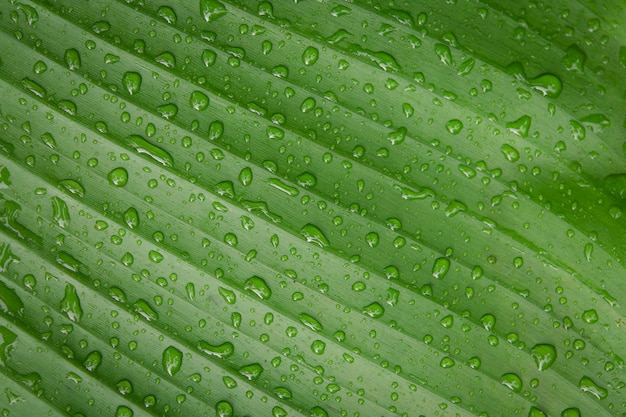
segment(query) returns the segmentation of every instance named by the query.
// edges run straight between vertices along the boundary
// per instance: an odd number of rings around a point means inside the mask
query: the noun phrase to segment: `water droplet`
[[[571,119],[569,123],[571,131],[572,137],[576,140],[581,140],[585,139],[586,135],[586,130],[584,126],[580,123],[575,120]]]
[[[374,302],[363,308],[362,312],[367,315],[373,318],[379,318],[383,316],[385,311],[384,307],[379,304],[380,303]]]
[[[535,90],[539,92],[544,96],[552,98],[555,98],[559,96],[562,90],[562,84],[560,79],[554,75],[550,74],[543,74],[531,80],[530,81],[530,87]]]
[[[83,365],[87,371],[92,372],[93,372],[101,365],[102,361],[102,354],[98,351],[91,351],[93,352],[89,353],[83,363]]]
[[[221,286],[218,288],[218,292],[222,297],[226,303],[231,304],[231,305],[236,303],[236,294],[231,290]]]
[[[379,243],[379,235],[375,232],[369,232],[365,237],[365,239],[369,247],[373,248],[377,247]]]
[[[171,376],[173,376],[178,373],[182,365],[183,356],[182,352],[173,346],[169,346],[163,351],[162,358],[162,365],[164,370]]]
[[[217,54],[214,51],[206,49],[202,52],[201,56],[201,60],[206,68],[211,67],[215,63],[217,58]]]
[[[157,107],[156,109],[160,116],[165,119],[167,120],[171,120],[177,115],[178,111],[178,107],[177,105],[172,103],[168,103]]]
[[[532,120],[529,115],[525,115],[512,122],[507,122],[505,126],[508,130],[515,134],[524,138],[527,138],[531,124]]]
[[[547,417],[547,415],[541,410],[533,406],[532,405],[529,411],[528,417]]]
[[[154,250],[150,250],[149,253],[149,257],[150,261],[155,262],[153,263],[158,263],[162,262],[164,258],[162,254],[159,252]]]
[[[238,373],[248,379],[249,381],[253,381],[258,379],[262,373],[264,369],[261,365],[257,363],[246,365],[240,368]]]
[[[36,62],[33,67],[33,72],[36,74],[40,74],[44,73],[48,69],[47,65],[42,61],[40,60]]]
[[[43,143],[47,146],[52,149],[56,149],[57,144],[55,139],[50,133],[46,132],[47,133],[42,134],[41,139]]]
[[[442,63],[446,65],[452,65],[453,63],[451,50],[450,50],[449,46],[448,46],[444,44],[438,43],[436,44],[435,45],[435,52],[439,58]]]
[[[40,98],[44,98],[47,94],[45,89],[39,84],[34,81],[29,79],[30,78],[24,78],[22,81],[22,86],[36,96]]]
[[[608,396],[608,392],[605,388],[601,387],[595,383],[592,379],[584,375],[579,382],[579,389],[584,392],[586,392],[592,395],[598,399],[598,400],[602,400]]]
[[[277,387],[273,389],[274,394],[280,399],[283,400],[289,400],[293,397],[291,392],[289,389],[282,387]]]
[[[309,172],[305,171],[297,176],[296,179],[297,183],[302,187],[307,188],[314,187],[317,183],[317,179],[315,175]]]
[[[22,3],[18,3],[17,5],[17,9],[22,11],[23,14],[29,26],[32,26],[38,22],[39,18],[39,16],[37,10],[33,7]]]
[[[440,325],[445,328],[448,329],[452,328],[454,324],[454,316],[451,315],[447,315],[440,320]]]
[[[79,52],[75,49],[71,48],[71,49],[66,50],[64,54],[64,60],[68,69],[72,70],[73,71],[79,69],[81,65],[81,58]]]
[[[574,407],[575,408],[570,408],[566,409],[561,412],[561,417],[581,417],[582,415],[579,409]]]
[[[322,408],[318,406],[314,406],[316,407],[311,408],[310,412],[309,417],[329,417],[328,413]]]
[[[108,173],[107,178],[110,185],[118,187],[124,187],[127,183],[129,178],[128,173],[125,168],[121,167],[117,167],[119,168],[115,168]]]
[[[592,309],[584,311],[581,317],[585,323],[590,324],[596,323],[599,319],[599,317],[595,309]]]
[[[2,281],[0,281],[0,310],[9,315],[15,317],[21,317],[24,311],[24,305],[22,301],[15,291],[15,290],[9,287]],[[9,244],[3,244],[2,253],[0,253],[0,257],[3,258],[11,255],[6,253],[9,248]],[[7,269],[3,267],[3,273]],[[0,262],[5,262],[2,259]]]
[[[309,223],[304,226],[300,231],[301,235],[305,238],[307,242],[312,243],[320,247],[320,248],[324,248],[330,245],[329,241],[318,227],[314,225]]]
[[[162,65],[167,68],[174,68],[176,65],[176,59],[174,55],[170,52],[167,52],[167,51],[155,56],[154,61],[161,65]]]
[[[305,50],[302,55],[302,61],[306,66],[310,66],[315,64],[319,58],[319,50],[316,48],[312,46],[308,46]]]
[[[305,313],[300,313],[298,317],[299,321],[304,325],[314,331],[319,332],[323,330],[321,323],[311,316]]]
[[[553,345],[549,344],[536,344],[531,350],[531,354],[536,364],[539,371],[544,371],[548,369],[552,366],[555,361],[557,357],[557,353],[556,349]]]
[[[68,207],[65,201],[60,198],[55,196],[51,199],[53,211],[53,218],[56,222],[61,228],[66,228],[69,226],[70,218]]]
[[[227,13],[226,6],[218,0],[200,0],[200,13],[203,18],[207,23],[215,20],[221,17]]]
[[[76,116],[77,112],[77,107],[75,103],[69,100],[60,100],[57,104],[58,108],[63,112],[71,116]]]
[[[397,145],[403,142],[405,139],[407,133],[407,129],[405,127],[401,127],[394,131],[390,132],[387,136],[387,140],[393,145]]]
[[[487,313],[482,316],[480,320],[483,327],[488,331],[492,331],[495,326],[496,320],[495,316],[491,314]]]
[[[142,299],[138,299],[133,305],[135,313],[139,314],[148,321],[153,321],[158,320],[158,314],[146,301]]]
[[[241,184],[245,186],[247,186],[251,184],[253,178],[253,174],[251,168],[247,167],[244,167],[240,172],[238,178]]]
[[[139,215],[137,211],[134,207],[130,207],[124,212],[123,217],[126,224],[130,229],[132,229],[136,228],[139,224]]]
[[[208,107],[209,103],[209,97],[201,91],[195,91],[191,92],[190,101],[190,106],[194,109],[200,111],[204,110]]]
[[[455,362],[452,358],[448,357],[444,357],[440,362],[440,367],[444,368],[445,369],[451,368],[455,366]]]
[[[220,401],[216,403],[215,408],[215,413],[216,417],[233,417],[234,415],[234,411],[233,407],[229,402],[225,401]]]
[[[591,262],[592,258],[593,249],[594,247],[592,243],[587,243],[584,248],[584,255],[587,262]]]
[[[500,381],[501,383],[510,389],[515,392],[521,392],[522,386],[522,382],[520,378],[517,374],[513,373],[506,373],[501,376]]]
[[[125,406],[118,406],[115,413],[115,417],[132,417],[134,416],[134,412],[129,408]]]
[[[575,71],[580,73],[584,73],[584,69],[585,63],[587,58],[585,53],[576,45],[570,45],[566,51],[566,55],[561,61],[561,62],[567,71]]]
[[[505,158],[510,162],[516,162],[520,157],[519,151],[510,145],[508,144],[503,144],[500,149]]]
[[[611,126],[611,122],[605,115],[601,114],[591,114],[580,119],[581,124],[595,133],[601,133],[607,128]]]
[[[473,58],[469,58],[460,65],[457,74],[463,76],[467,75],[471,72],[474,67],[475,63],[475,61]]]
[[[170,24],[175,24],[177,20],[177,16],[175,12],[171,7],[165,6],[160,6],[158,10],[157,11],[157,15],[161,18],[166,22]]]
[[[244,284],[244,290],[250,291],[256,295],[263,300],[267,300],[271,297],[272,293],[271,289],[270,289],[265,280],[257,276],[251,276]]]
[[[362,48],[361,46],[353,43],[350,47],[350,51],[357,56],[364,57],[368,59],[377,65],[382,69],[387,72],[396,72],[400,70],[400,67],[394,57],[387,53],[382,51],[373,51],[366,49]]]
[[[162,165],[168,167],[173,167],[173,159],[169,153],[161,148],[152,144],[139,135],[131,135],[126,138],[125,143],[140,154],[146,155]]]
[[[452,200],[448,205],[445,210],[445,213],[446,217],[453,217],[462,212],[463,212],[467,211],[468,207],[463,203],[457,200]]]
[[[122,84],[125,90],[131,95],[138,94],[140,90],[142,82],[142,77],[140,73],[134,72],[125,72],[122,78]]]
[[[320,355],[324,354],[326,346],[326,342],[319,340],[314,340],[311,345],[311,349],[315,354]]]
[[[223,239],[225,243],[232,247],[237,247],[238,243],[238,239],[236,235],[233,233],[227,233],[224,235],[224,239]]]
[[[449,120],[446,124],[446,130],[450,133],[454,135],[456,135],[460,133],[463,128],[463,122],[457,119],[451,119],[453,120]]]
[[[83,311],[81,305],[80,300],[76,292],[76,288],[71,284],[67,283],[65,287],[65,293],[63,298],[60,303],[60,309],[71,321],[75,322],[79,322],[83,315]]]
[[[433,266],[432,271],[432,275],[437,279],[443,279],[448,272],[451,264],[449,259],[444,257],[439,257],[441,258],[436,259]]]
[[[234,352],[234,347],[232,343],[228,342],[224,342],[223,344],[215,346],[211,345],[205,341],[199,340],[197,344],[198,350],[205,354],[210,356],[214,356],[218,358],[223,359],[230,357]]]
[[[217,120],[210,123],[208,131],[208,139],[212,141],[220,139],[223,136],[224,132],[224,125],[221,121]]]

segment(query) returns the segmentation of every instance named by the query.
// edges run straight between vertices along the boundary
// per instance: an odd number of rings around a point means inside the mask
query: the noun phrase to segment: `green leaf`
[[[511,1],[404,3],[206,0],[165,4],[135,1],[28,1],[0,5],[0,373],[3,413],[14,415],[405,416],[621,416],[626,414],[625,325],[626,220],[624,199],[626,112],[624,101],[626,10],[622,2],[563,1],[548,5]]]

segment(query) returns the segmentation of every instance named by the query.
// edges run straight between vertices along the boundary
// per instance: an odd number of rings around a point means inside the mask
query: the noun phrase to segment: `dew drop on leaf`
[[[168,346],[163,352],[162,357],[162,362],[163,368],[171,377],[178,373],[182,365],[183,356],[180,350],[173,346]]]
[[[121,167],[117,167],[119,168],[115,168],[108,173],[107,178],[110,185],[117,187],[124,187],[127,183],[129,178],[128,173],[125,168]]]
[[[557,352],[555,347],[550,344],[536,344],[531,350],[531,355],[535,361],[536,364],[539,371],[544,371],[550,368],[556,360],[557,356]]]
[[[506,373],[501,376],[500,380],[501,384],[505,385],[508,388],[515,392],[521,392],[522,387],[522,383],[521,379],[517,374],[513,373]]]
[[[142,75],[136,72],[132,72],[128,71],[130,72],[125,72],[122,78],[122,84],[124,88],[130,95],[134,95],[139,93],[141,88],[142,80]]]
[[[436,259],[433,266],[432,270],[432,274],[434,278],[439,279],[443,279],[448,272],[450,268],[451,264],[449,259],[444,257],[439,257],[441,258]]]

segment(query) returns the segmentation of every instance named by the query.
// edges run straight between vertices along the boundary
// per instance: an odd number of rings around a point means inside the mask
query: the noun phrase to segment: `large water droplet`
[[[163,352],[162,357],[162,362],[163,368],[171,377],[178,373],[182,365],[183,356],[180,350],[173,346],[168,346]]]
[[[66,283],[64,298],[61,300],[60,307],[61,312],[65,313],[70,320],[74,322],[79,322],[83,315],[83,311],[81,305],[80,300],[77,294],[76,289],[71,283]]]
[[[272,294],[271,290],[265,281],[265,280],[257,276],[252,276],[245,282],[244,287],[245,291],[250,291],[256,295],[263,300],[268,300]]]
[[[201,340],[197,342],[197,347],[201,352],[210,356],[214,356],[222,359],[230,357],[234,352],[234,347],[232,343],[228,342],[224,342],[223,344],[215,346],[210,344],[205,341]]]
[[[439,257],[441,258],[436,259],[433,266],[432,271],[432,275],[437,279],[441,279],[445,277],[449,270],[451,264],[449,259],[444,257]]]
[[[510,389],[515,392],[521,392],[522,387],[522,383],[521,379],[517,374],[513,373],[506,373],[501,376],[500,381],[501,383]]]
[[[544,371],[551,367],[555,361],[557,357],[557,353],[555,347],[550,344],[536,344],[531,350],[531,354],[536,364],[539,371]]]
[[[107,178],[110,185],[118,187],[124,187],[127,183],[129,178],[128,173],[125,168],[121,167],[117,167],[119,168],[115,168],[108,173]]]
[[[330,245],[329,241],[318,227],[314,225],[309,223],[304,226],[300,231],[301,235],[305,238],[307,242],[312,243],[320,247],[320,248],[324,248]]]
[[[140,73],[134,72],[125,72],[122,79],[122,84],[125,90],[131,95],[139,93],[141,87],[142,81],[142,77]]]
[[[579,382],[579,387],[581,391],[586,392],[592,395],[598,399],[598,400],[602,400],[608,396],[608,392],[606,388],[601,387],[595,383],[592,379],[584,375]]]
[[[226,6],[218,0],[200,0],[200,13],[203,18],[206,22],[214,21],[227,13]]]

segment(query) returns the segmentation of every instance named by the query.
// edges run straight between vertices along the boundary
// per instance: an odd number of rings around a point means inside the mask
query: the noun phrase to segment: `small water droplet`
[[[210,356],[214,356],[218,358],[223,359],[230,357],[234,352],[234,347],[232,343],[228,342],[224,342],[223,344],[215,346],[211,345],[207,342],[200,339],[197,344],[197,348],[203,353]]]

